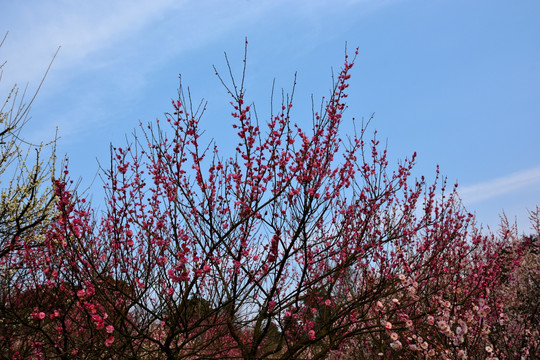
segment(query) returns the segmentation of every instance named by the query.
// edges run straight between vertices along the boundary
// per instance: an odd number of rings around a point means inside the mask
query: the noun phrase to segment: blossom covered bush
[[[55,181],[56,213],[52,222],[26,238],[43,237],[43,246],[14,249],[2,270],[2,279],[10,278],[9,291],[3,292],[0,350],[7,358],[73,358],[186,359],[206,358],[263,359],[416,359],[507,359],[538,356],[537,313],[505,301],[517,292],[528,291],[524,283],[533,279],[538,263],[520,250],[502,257],[509,235],[483,235],[475,226],[473,217],[461,206],[455,187],[450,190],[438,175],[433,185],[411,177],[416,153],[392,169],[376,137],[367,140],[365,125],[345,139],[340,134],[354,59],[347,57],[330,96],[313,115],[313,129],[306,131],[292,121],[293,97],[287,95],[264,122],[257,116],[244,87],[244,78],[229,85],[220,77],[231,97],[232,119],[238,142],[234,154],[223,155],[215,142],[203,143],[200,123],[203,110],[186,99],[182,88],[165,119],[148,125],[124,147],[112,148],[110,168],[104,170],[106,209],[101,215],[72,189],[69,181]]]
[[[518,236],[517,229],[508,225],[508,221],[504,217],[502,223],[502,231],[510,240],[504,249],[501,258],[506,264],[503,268],[503,275],[498,288],[494,288],[493,296],[501,310],[498,321],[495,321],[490,334],[490,339],[496,348],[507,358],[540,358],[540,242],[540,206],[530,212],[530,216],[533,232],[530,236]]]

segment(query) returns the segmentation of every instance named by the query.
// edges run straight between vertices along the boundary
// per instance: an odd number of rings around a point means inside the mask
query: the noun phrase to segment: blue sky
[[[226,71],[223,52],[227,52],[236,71],[240,74],[244,37],[249,39],[247,97],[255,103],[260,116],[268,114],[271,84],[275,77],[277,88],[290,89],[294,73],[298,73],[293,120],[308,127],[310,121],[310,95],[318,99],[329,93],[331,69],[342,65],[345,42],[351,50],[359,46],[359,56],[352,75],[348,119],[375,116],[370,129],[379,131],[379,139],[387,140],[390,158],[393,163],[417,151],[418,163],[414,174],[432,176],[438,163],[451,184],[457,180],[465,204],[481,222],[495,228],[501,211],[517,221],[521,232],[528,232],[527,210],[540,204],[540,162],[537,139],[540,129],[540,2],[531,0],[516,1],[482,0],[321,0],[299,1],[271,0],[162,0],[26,1],[4,0],[0,6],[0,34],[10,31],[6,42],[0,50],[0,60],[7,61],[0,86],[2,100],[13,83],[35,89],[57,48],[62,47],[31,112],[32,119],[25,131],[26,138],[33,141],[50,140],[58,126],[60,137],[58,152],[69,156],[72,176],[82,178],[81,188],[90,186],[98,168],[97,161],[107,164],[109,143],[121,145],[140,121],[144,123],[163,117],[176,93],[179,72],[195,99],[208,100],[208,111],[202,122],[207,135],[225,146],[232,138],[229,98],[212,71],[212,64]],[[98,178],[92,191],[95,203],[102,199]]]

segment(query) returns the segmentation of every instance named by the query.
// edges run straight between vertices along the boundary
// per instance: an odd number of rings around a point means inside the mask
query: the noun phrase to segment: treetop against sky
[[[502,209],[512,218],[517,217],[521,230],[527,232],[527,209],[533,209],[540,199],[540,166],[536,144],[539,131],[540,104],[538,98],[540,79],[540,25],[536,19],[540,6],[534,1],[511,3],[500,1],[343,1],[339,3],[322,1],[156,1],[138,0],[127,6],[121,1],[70,2],[54,1],[5,2],[0,13],[0,32],[9,34],[0,52],[0,58],[7,61],[0,86],[1,94],[6,94],[14,83],[35,88],[59,45],[61,50],[32,109],[31,127],[26,128],[26,138],[38,142],[53,138],[57,127],[59,131],[58,153],[69,155],[72,174],[83,177],[82,187],[90,186],[98,168],[98,161],[107,162],[110,142],[119,145],[125,142],[124,136],[138,125],[161,117],[176,94],[179,72],[195,99],[204,98],[208,103],[205,116],[201,119],[207,140],[213,138],[224,146],[234,147],[231,117],[223,116],[229,103],[211,65],[223,68],[222,51],[228,52],[234,71],[240,71],[244,37],[249,39],[246,98],[255,103],[259,116],[268,118],[270,93],[275,78],[277,88],[291,89],[294,73],[298,71],[293,119],[303,126],[311,121],[311,93],[317,103],[322,96],[327,96],[331,85],[327,76],[341,64],[345,42],[359,49],[346,117],[367,118],[375,113],[372,130],[378,129],[380,139],[388,141],[390,161],[396,161],[417,152],[417,174],[432,174],[437,163],[452,183],[457,180],[465,204],[485,224],[495,227]],[[102,196],[93,191],[96,202]]]

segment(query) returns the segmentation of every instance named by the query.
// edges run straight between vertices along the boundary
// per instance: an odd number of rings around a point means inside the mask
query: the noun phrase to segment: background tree
[[[33,144],[24,140],[22,132],[29,119],[29,111],[36,96],[52,63],[36,91],[27,103],[25,98],[26,90],[22,92],[15,84],[0,107],[0,181],[2,186],[0,196],[0,259],[4,259],[13,249],[23,245],[20,241],[22,235],[43,223],[46,219],[51,217],[51,211],[54,207],[54,194],[51,181],[55,175],[55,139],[49,143]],[[43,152],[50,150],[49,161],[43,162]],[[0,67],[0,79],[5,64],[4,62]],[[0,49],[6,38],[7,33],[0,43]],[[30,246],[26,242],[24,246]]]
[[[30,108],[43,82],[43,80],[28,102],[26,98],[26,90],[22,91],[15,85],[11,89],[0,107],[0,342],[5,344],[7,337],[19,328],[19,322],[12,323],[14,314],[10,305],[17,288],[26,284],[21,279],[27,272],[27,268],[21,257],[22,252],[43,246],[42,230],[50,222],[54,215],[55,199],[52,182],[55,177],[55,139],[49,143],[33,144],[24,140],[23,131],[29,120]],[[0,80],[3,70],[5,62],[0,65]],[[0,49],[6,39],[7,33],[0,43]]]
[[[494,296],[499,297],[501,312],[490,335],[490,339],[497,348],[508,358],[517,358],[521,357],[530,358],[540,358],[540,228],[540,209],[537,205],[535,210],[530,212],[530,217],[533,233],[528,236],[519,236],[516,226],[510,226],[506,217],[502,216],[501,236],[506,236],[509,240],[501,255],[501,260],[504,264],[504,274],[500,287],[494,288]]]

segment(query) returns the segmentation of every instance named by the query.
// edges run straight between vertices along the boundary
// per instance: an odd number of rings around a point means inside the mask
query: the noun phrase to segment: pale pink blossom
[[[406,327],[411,328],[413,327],[413,321],[409,319],[410,320],[406,320],[405,323]]]

